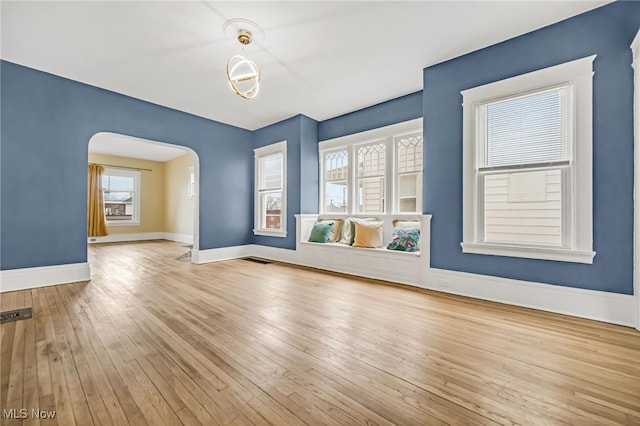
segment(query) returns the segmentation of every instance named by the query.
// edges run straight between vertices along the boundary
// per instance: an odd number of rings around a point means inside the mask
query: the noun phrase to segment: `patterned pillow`
[[[409,220],[397,219],[393,221],[394,230],[396,228],[415,228],[419,230],[421,229],[421,225],[420,221],[414,220]],[[418,242],[418,246],[417,246],[416,250],[420,250],[420,242]]]
[[[316,222],[313,227],[308,240],[310,242],[326,243],[329,239],[332,230],[334,226],[334,222],[333,221],[329,222]]]
[[[391,240],[387,246],[387,249],[392,250],[410,252],[414,252],[417,250],[418,244],[420,237],[420,230],[417,228],[404,228],[396,227]]]

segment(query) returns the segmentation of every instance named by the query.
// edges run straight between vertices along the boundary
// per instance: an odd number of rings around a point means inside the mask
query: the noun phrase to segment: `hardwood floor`
[[[591,321],[277,264],[260,264],[242,259],[200,266],[176,260],[188,250],[171,241],[90,246],[92,281],[2,294],[1,311],[32,306],[35,318],[0,325],[1,361],[0,405],[6,418],[11,408],[29,410],[25,421],[3,418],[2,425],[159,425],[272,424],[276,425],[365,424],[434,425],[444,424],[557,425],[640,425],[640,333],[632,329]],[[55,419],[34,419],[31,410],[57,411]]]

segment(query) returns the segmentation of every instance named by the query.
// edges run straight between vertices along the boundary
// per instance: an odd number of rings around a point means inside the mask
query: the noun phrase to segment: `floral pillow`
[[[415,252],[417,249],[420,237],[420,230],[417,228],[404,228],[396,227],[391,240],[387,246],[387,249],[392,250],[410,252]]]

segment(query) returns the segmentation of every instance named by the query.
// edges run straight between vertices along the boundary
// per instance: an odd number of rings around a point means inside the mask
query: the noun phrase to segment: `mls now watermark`
[[[40,419],[55,419],[56,415],[57,414],[55,410],[47,410],[33,409],[29,410],[25,408],[17,409],[19,408],[10,408],[8,409],[3,409],[3,418],[8,419],[25,419],[29,418]]]

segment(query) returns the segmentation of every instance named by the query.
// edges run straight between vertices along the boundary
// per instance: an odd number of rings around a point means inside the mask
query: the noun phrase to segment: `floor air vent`
[[[0,312],[0,324],[32,318],[33,314],[31,306],[27,308],[23,308],[15,310],[9,311]]]
[[[184,262],[190,262],[192,254],[191,251],[188,252],[180,256],[175,259],[176,260]]]
[[[251,257],[247,257],[249,258],[244,258],[244,260],[253,262],[261,264],[268,264],[272,263],[271,261],[259,258]]]

